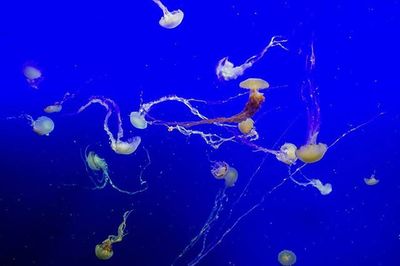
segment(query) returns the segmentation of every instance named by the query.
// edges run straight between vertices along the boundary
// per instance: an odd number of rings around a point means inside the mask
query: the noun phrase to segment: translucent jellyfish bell
[[[171,29],[175,28],[180,25],[184,17],[184,13],[180,10],[179,9],[171,12],[167,9],[167,7],[162,4],[160,0],[153,0],[161,9],[163,11],[163,15],[159,21],[159,25],[167,29]]]
[[[253,130],[254,126],[254,120],[250,118],[247,118],[247,119],[239,123],[238,122],[238,127],[241,133],[245,135],[248,135]]]
[[[278,260],[281,265],[286,266],[290,266],[295,264],[297,259],[295,253],[289,250],[282,250],[278,255]]]
[[[316,179],[312,179],[311,181],[310,179],[310,184],[319,190],[322,195],[327,195],[331,193],[332,191],[332,185],[330,183],[322,184],[322,182],[320,180]]]
[[[42,74],[42,72],[37,68],[33,66],[29,65],[28,65],[24,67],[23,72],[24,76],[29,80],[35,80],[41,78]]]
[[[54,129],[54,124],[53,120],[48,117],[44,116],[41,116],[32,122],[33,131],[37,133],[39,135],[44,135],[48,136]]]
[[[315,144],[312,143],[301,146],[296,152],[297,157],[302,161],[306,163],[313,163],[318,161],[322,159],[328,148],[326,144],[322,143]]]
[[[282,145],[279,152],[277,153],[276,158],[280,161],[286,164],[291,165],[295,163],[297,159],[296,153],[297,149],[297,148],[294,144],[290,143],[286,143]]]
[[[102,243],[95,246],[95,254],[98,259],[102,260],[106,260],[110,259],[113,255],[112,245],[111,242],[104,242],[106,243]]]
[[[104,159],[100,157],[95,153],[92,151],[88,153],[86,156],[86,160],[87,164],[91,170],[97,171],[106,169],[107,168],[107,164]]]
[[[56,104],[54,105],[50,105],[45,108],[44,107],[44,112],[49,113],[53,113],[60,112],[62,109],[62,105]]]
[[[226,162],[222,161],[217,161],[212,164],[211,171],[212,175],[217,179],[224,179],[228,171],[229,166],[228,165]]]
[[[250,78],[240,82],[239,87],[244,89],[248,89],[252,91],[257,91],[261,89],[265,89],[269,88],[269,83],[266,81],[262,79],[258,78]]]
[[[139,136],[135,136],[137,137],[134,137],[125,142],[126,141],[116,141],[111,143],[111,148],[118,154],[127,155],[131,154],[136,151],[141,142],[141,137]]]
[[[375,177],[375,171],[370,177],[366,178],[364,178],[365,185],[366,184],[370,186],[373,186],[379,183],[380,180]]]
[[[144,115],[142,115],[138,112],[131,112],[130,115],[130,121],[133,126],[138,129],[143,129],[147,128],[147,122],[144,117]]]
[[[234,168],[229,166],[226,175],[224,176],[225,182],[226,187],[233,187],[235,184],[238,178],[238,171]]]

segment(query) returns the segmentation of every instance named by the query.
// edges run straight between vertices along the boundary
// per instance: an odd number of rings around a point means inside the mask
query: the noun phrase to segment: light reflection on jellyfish
[[[23,70],[22,70],[27,82],[32,88],[37,89],[39,85],[43,79],[42,72],[35,64],[31,63],[27,63],[23,66]]]
[[[297,258],[294,252],[290,250],[282,250],[278,255],[278,260],[281,265],[286,266],[290,266],[295,264],[297,260]]]
[[[153,2],[157,4],[162,11],[163,15],[159,21],[159,25],[164,28],[168,29],[172,29],[175,28],[180,25],[184,17],[184,13],[180,9],[176,10],[170,12],[164,4],[159,0],[153,0]]]
[[[64,103],[68,100],[74,97],[75,95],[68,92],[66,92],[63,97],[63,99],[45,107],[44,110],[44,112],[49,113],[53,113],[60,112],[62,109]]]
[[[171,265],[172,266],[176,264],[180,260],[191,250],[195,247],[198,242],[202,239],[201,244],[201,248],[196,258],[202,258],[208,250],[208,235],[218,220],[220,215],[228,201],[228,196],[226,190],[233,187],[238,177],[238,173],[236,169],[230,166],[224,161],[212,161],[211,168],[211,173],[217,180],[224,179],[225,181],[225,186],[218,191],[215,198],[214,202],[213,207],[206,221],[200,230],[200,232],[196,235],[175,259]],[[195,265],[192,260],[188,265]]]
[[[147,149],[144,149],[146,153],[148,162],[145,167],[141,169],[139,179],[141,188],[136,191],[129,191],[121,189],[115,185],[110,176],[109,171],[108,165],[104,158],[102,158],[93,151],[88,151],[88,147],[86,147],[84,155],[84,161],[90,178],[94,185],[94,189],[98,190],[99,189],[103,189],[108,184],[110,184],[112,188],[118,191],[130,195],[134,195],[146,191],[148,187],[146,182],[143,178],[143,173],[146,169],[151,163],[150,157]]]
[[[102,260],[106,260],[110,259],[113,255],[113,249],[112,245],[115,243],[121,242],[123,239],[127,234],[125,231],[126,227],[126,223],[127,219],[133,210],[129,210],[131,211],[126,211],[123,216],[123,220],[121,224],[119,226],[117,235],[110,235],[101,243],[96,245],[95,248],[95,254],[98,259]]]
[[[78,113],[83,111],[92,104],[96,103],[102,105],[107,111],[104,121],[103,127],[109,138],[112,150],[118,154],[129,155],[136,151],[137,148],[140,144],[141,140],[140,136],[136,136],[128,139],[126,141],[122,141],[124,134],[122,126],[122,121],[120,111],[118,106],[113,100],[100,96],[92,96],[87,104],[83,105],[78,111]],[[117,137],[114,136],[109,128],[108,123],[109,119],[113,112],[116,114],[117,118],[118,128]]]
[[[236,79],[240,76],[244,74],[245,70],[253,66],[253,64],[259,61],[266,53],[271,47],[278,46],[287,51],[287,48],[282,44],[288,41],[285,39],[283,39],[279,36],[273,36],[268,44],[260,53],[249,58],[241,65],[235,67],[233,63],[229,61],[228,57],[222,58],[218,63],[216,69],[216,74],[219,79],[227,81]]]

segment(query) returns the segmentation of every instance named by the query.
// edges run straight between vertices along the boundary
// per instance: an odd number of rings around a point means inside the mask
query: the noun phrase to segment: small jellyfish
[[[50,105],[44,108],[44,112],[49,113],[53,113],[60,112],[62,109],[62,105],[56,104],[54,105]]]
[[[167,29],[171,29],[175,28],[180,25],[184,17],[184,13],[180,9],[170,12],[164,4],[159,0],[152,0],[160,7],[161,11],[162,9],[163,15],[159,21],[159,25]]]
[[[141,138],[140,136],[136,136],[132,138],[127,140],[128,141],[116,141],[111,143],[111,148],[118,154],[127,155],[131,154],[136,151],[141,142]]]
[[[297,157],[302,161],[306,163],[313,163],[318,161],[322,159],[328,148],[326,144],[322,143],[310,143],[300,147],[296,152]]]
[[[289,250],[282,250],[278,255],[278,260],[281,265],[286,266],[290,266],[295,264],[297,259],[297,258],[294,252]]]
[[[145,119],[144,115],[142,115],[138,112],[131,112],[130,115],[130,121],[133,126],[138,129],[143,129],[147,128],[147,121]]]
[[[44,116],[41,116],[35,120],[32,119],[32,125],[31,123],[34,132],[35,132],[39,135],[44,135],[48,136],[54,129],[54,124],[53,120],[48,117]]]
[[[279,151],[276,155],[276,158],[280,161],[286,164],[291,165],[295,164],[297,158],[296,154],[297,148],[294,144],[290,143],[286,143],[282,145]]]
[[[26,79],[26,80],[31,87],[35,89],[38,89],[38,86],[42,79],[42,74],[41,70],[31,64],[26,64],[23,69],[23,73]]]
[[[229,167],[227,163],[223,161],[217,161],[212,164],[211,171],[212,175],[217,179],[224,179],[228,171],[228,167]]]
[[[322,182],[318,179],[312,179],[311,181],[310,179],[310,184],[316,188],[320,191],[321,195],[325,195],[323,196],[330,194],[332,191],[332,185],[330,183],[322,184]]]
[[[248,89],[252,92],[260,90],[269,88],[269,83],[266,81],[262,79],[258,78],[249,78],[245,80],[241,82],[240,81],[239,87],[241,88]]]
[[[245,135],[247,135],[251,133],[253,131],[254,127],[254,120],[250,118],[247,118],[247,119],[238,123],[238,127],[241,133]]]
[[[112,246],[115,243],[120,242],[124,239],[122,238],[128,234],[125,231],[126,225],[126,221],[132,210],[128,211],[126,211],[123,216],[123,220],[121,224],[119,225],[118,229],[118,233],[115,237],[115,235],[109,235],[101,244],[97,244],[95,247],[95,254],[98,259],[102,260],[106,260],[110,259],[113,255],[113,251]]]
[[[233,187],[235,184],[238,178],[238,171],[234,168],[229,166],[226,175],[224,176],[225,182],[225,186],[228,187]]]
[[[373,186],[379,183],[380,180],[375,177],[375,170],[374,172],[370,177],[366,178],[364,178],[365,185],[366,184],[370,186]]]

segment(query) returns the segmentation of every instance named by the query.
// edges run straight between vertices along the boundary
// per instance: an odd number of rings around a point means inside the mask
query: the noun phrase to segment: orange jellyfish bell
[[[238,126],[239,129],[242,134],[247,135],[253,130],[254,126],[254,120],[250,118],[247,118],[247,119],[239,123]]]

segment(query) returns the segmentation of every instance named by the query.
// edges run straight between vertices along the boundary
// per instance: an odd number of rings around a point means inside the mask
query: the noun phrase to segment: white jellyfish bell
[[[111,143],[111,147],[117,154],[128,155],[129,155],[136,151],[141,142],[141,138],[140,136],[136,136],[126,141],[121,141],[119,140]]]
[[[184,13],[180,9],[170,12],[165,5],[164,6],[160,0],[153,0],[160,8],[163,12],[163,15],[159,21],[159,25],[167,29],[171,29],[175,28],[180,25],[184,17]]]
[[[147,122],[144,117],[144,115],[142,115],[138,112],[131,112],[130,115],[130,121],[133,126],[138,129],[143,129],[147,128]]]
[[[44,135],[48,136],[54,129],[54,124],[53,120],[48,117],[44,116],[42,116],[36,119],[37,120],[32,121],[32,125],[33,131],[39,135]]]

